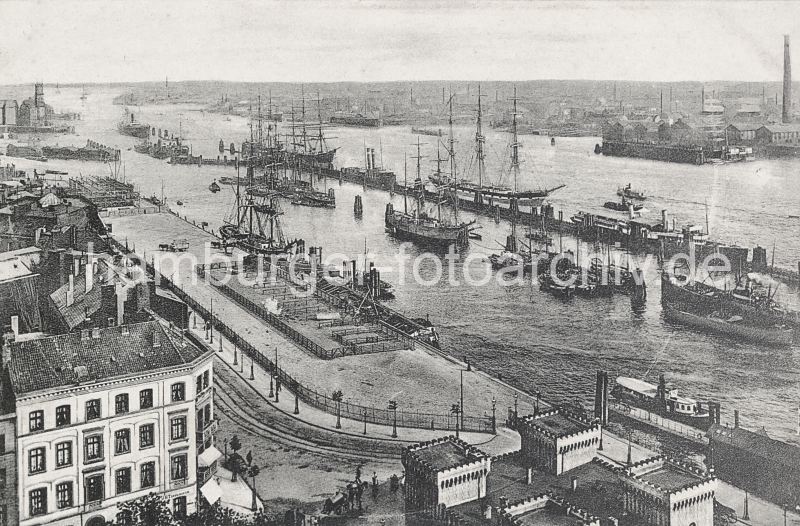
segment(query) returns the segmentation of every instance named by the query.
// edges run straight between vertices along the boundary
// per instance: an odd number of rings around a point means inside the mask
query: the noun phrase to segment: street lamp
[[[460,371],[460,409],[461,407],[460,414],[460,423],[458,424],[461,430],[463,430],[463,419],[464,397],[463,374],[464,370],[462,368]]]
[[[492,426],[493,434],[497,434],[496,419],[496,400],[493,395],[492,402]]]
[[[458,426],[459,415],[461,412],[460,404],[456,403],[452,405],[451,410],[451,414],[455,414],[454,415],[456,419],[456,438],[460,438],[459,435],[459,424]]]
[[[294,391],[295,397],[295,404],[294,413],[295,415],[299,414],[299,384],[296,380],[292,380],[292,387]]]
[[[343,394],[341,390],[337,390],[332,393],[332,400],[336,402],[337,408],[337,416],[336,429],[341,429],[340,410],[340,404],[343,397]]]
[[[367,411],[365,407],[363,410],[363,425],[364,423],[363,434],[366,435],[367,433]]]
[[[387,408],[393,412],[393,427],[392,438],[397,438],[397,402],[394,400],[390,400]]]
[[[213,344],[213,297],[211,298],[210,317],[210,343]]]

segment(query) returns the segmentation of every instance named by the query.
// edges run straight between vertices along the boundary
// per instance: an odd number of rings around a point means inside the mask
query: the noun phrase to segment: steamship
[[[702,430],[707,430],[713,422],[710,411],[693,398],[680,396],[677,390],[667,386],[663,375],[660,375],[658,386],[635,378],[621,376],[616,378],[616,382],[611,392],[612,396],[620,403],[631,405]]]
[[[795,340],[797,331],[800,324],[798,313],[785,310],[778,306],[772,297],[772,291],[764,291],[755,287],[749,278],[745,286],[726,291],[700,282],[681,281],[670,278],[665,272],[661,277],[662,293],[662,306],[665,319],[703,330],[758,343],[779,346],[790,346]]]
[[[149,124],[137,122],[133,113],[126,110],[126,118],[118,123],[117,129],[121,134],[143,139],[148,139],[150,132],[150,128]],[[127,118],[128,113],[131,119]]]

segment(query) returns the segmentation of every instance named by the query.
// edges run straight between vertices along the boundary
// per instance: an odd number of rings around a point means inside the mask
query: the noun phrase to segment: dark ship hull
[[[703,330],[747,341],[778,346],[788,346],[794,342],[798,324],[797,315],[758,305],[745,299],[738,299],[732,294],[708,287],[695,289],[691,286],[681,286],[671,282],[668,276],[662,275],[662,306],[665,319]]]
[[[147,124],[131,122],[123,122],[118,125],[118,132],[124,135],[145,139],[148,138],[150,131],[150,126]]]
[[[469,242],[469,224],[447,225],[442,224],[435,220],[423,217],[416,217],[394,211],[392,205],[388,203],[385,216],[385,225],[388,232],[400,239],[405,239],[429,246],[447,247],[451,245],[466,246]]]

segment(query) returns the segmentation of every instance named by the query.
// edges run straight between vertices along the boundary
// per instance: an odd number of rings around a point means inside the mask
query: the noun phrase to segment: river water
[[[722,402],[724,421],[731,422],[734,408],[740,410],[745,427],[767,429],[771,436],[792,441],[797,440],[800,354],[797,349],[771,349],[708,335],[666,323],[661,316],[656,268],[648,270],[649,302],[645,313],[633,314],[627,296],[561,301],[539,291],[529,280],[506,287],[493,280],[481,287],[448,284],[446,268],[441,279],[425,286],[411,279],[417,248],[409,248],[410,258],[398,266],[395,258],[401,245],[384,232],[383,215],[389,194],[328,181],[335,188],[338,208],[331,210],[283,205],[285,234],[353,257],[364,252],[365,243],[371,257],[383,270],[383,278],[396,284],[395,308],[415,317],[428,315],[439,328],[444,349],[516,385],[554,400],[591,400],[596,369],[656,382],[660,372],[686,396]],[[643,219],[658,222],[663,208],[681,224],[692,223],[705,226],[706,217],[713,238],[750,247],[776,245],[775,264],[795,269],[800,255],[800,220],[788,217],[800,214],[800,164],[796,161],[765,161],[715,166],[695,166],[599,156],[592,153],[598,138],[557,138],[555,147],[544,137],[524,136],[520,189],[567,185],[552,196],[551,203],[567,217],[580,209],[603,213],[602,202],[615,199],[616,187],[629,183],[650,193]],[[76,123],[77,135],[42,139],[48,142],[80,144],[90,139],[123,149],[124,177],[137,185],[144,196],[165,194],[174,211],[217,229],[235,201],[231,186],[214,195],[206,188],[217,177],[234,175],[233,168],[173,166],[132,151],[136,139],[119,135],[115,129],[124,109],[111,103],[118,90],[95,87],[83,103],[78,89],[49,90],[45,98],[59,111],[81,111],[84,119]],[[137,119],[182,135],[191,143],[194,153],[216,158],[220,139],[238,144],[249,135],[246,119],[202,112],[200,108],[186,105],[136,107]],[[416,137],[407,126],[375,129],[335,128],[328,131],[331,146],[338,146],[337,166],[363,166],[363,146],[375,148],[379,163],[403,177],[404,155],[408,156],[409,181],[415,176]],[[510,227],[480,216],[482,241],[473,241],[468,253],[472,261],[453,264],[458,276],[465,264],[477,279],[487,271],[482,257],[496,251]],[[487,179],[511,185],[507,168],[507,135],[487,129]],[[53,160],[46,164],[17,160],[19,167],[62,168],[72,175],[109,175],[108,165]],[[456,127],[458,163],[468,168],[474,136],[472,127]],[[432,170],[436,156],[436,137],[421,136],[423,174]],[[420,276],[435,279],[436,260],[427,257],[419,266]],[[359,221],[352,214],[354,196],[363,195],[364,215]],[[563,247],[577,249],[576,240],[563,238]],[[393,196],[394,207],[403,207],[402,196]],[[794,302],[798,299],[787,291],[783,299]]]

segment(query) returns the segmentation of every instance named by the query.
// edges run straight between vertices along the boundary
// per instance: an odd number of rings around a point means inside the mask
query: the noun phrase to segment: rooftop
[[[538,415],[530,415],[523,418],[525,423],[545,432],[553,434],[559,437],[570,435],[587,430],[591,428],[591,424],[565,414],[561,410],[557,409]]]
[[[665,463],[662,467],[639,476],[642,480],[669,492],[677,491],[697,482],[701,480],[699,476],[695,474],[681,469],[669,463]]]
[[[155,321],[95,330],[94,336],[77,332],[13,343],[11,349],[10,377],[14,392],[17,396],[36,391],[152,372],[191,363],[203,355],[203,351],[188,343],[184,346],[174,343],[162,325]]]
[[[762,127],[773,133],[794,132],[800,132],[800,124],[767,124]]]
[[[466,464],[478,459],[473,456],[467,454],[463,445],[455,442],[454,440],[445,440],[411,451],[411,454],[418,460],[431,466],[437,472]]]
[[[617,471],[606,465],[596,461],[585,464],[558,476],[550,474],[545,471],[535,470],[531,484],[526,484],[526,470],[520,458],[514,455],[493,459],[491,472],[488,477],[487,500],[493,506],[500,506],[500,497],[505,497],[511,505],[546,492],[562,497],[574,505],[593,515],[600,517],[623,517],[623,503],[620,497],[620,477]],[[475,501],[454,507],[454,511],[469,525],[480,525],[485,524],[480,503]],[[557,525],[574,523],[545,522],[549,519],[547,514],[530,514],[528,521],[522,524],[539,525]],[[577,489],[573,492],[571,485],[571,477],[577,477]]]
[[[713,441],[728,444],[741,449],[753,455],[774,461],[781,461],[789,465],[800,466],[800,448],[787,443],[770,438],[764,429],[755,432],[739,427],[729,427],[714,423],[707,434]]]

